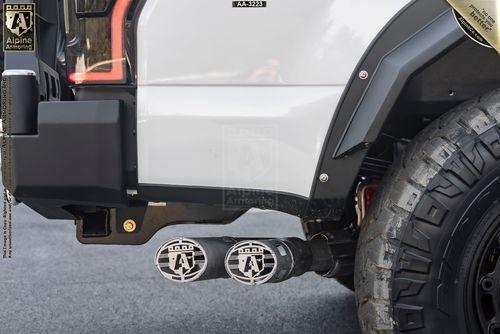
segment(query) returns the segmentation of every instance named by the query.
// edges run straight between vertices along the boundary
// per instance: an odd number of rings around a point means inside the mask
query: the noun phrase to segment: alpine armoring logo
[[[226,255],[225,265],[228,273],[232,278],[241,283],[249,285],[258,285],[268,282],[274,275],[276,268],[276,257],[274,253],[269,247],[258,241],[242,241],[233,246]]]
[[[483,46],[488,48],[492,48],[492,47],[480,33],[470,24],[467,21],[462,15],[455,10],[453,8],[453,13],[456,20],[459,26],[466,35],[474,41],[479,44]]]
[[[164,277],[172,281],[181,282],[190,282],[196,280],[204,271],[206,267],[206,254],[202,247],[198,243],[193,240],[184,238],[177,238],[169,241],[162,245],[157,252],[155,259],[156,267]]]
[[[22,4],[4,3],[3,10],[4,8],[4,26],[3,31],[4,47],[4,51],[30,52],[35,51],[35,41],[36,37],[35,30],[35,4],[31,3]]]

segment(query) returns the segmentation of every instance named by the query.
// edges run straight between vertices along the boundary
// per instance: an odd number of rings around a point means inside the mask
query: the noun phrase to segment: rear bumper
[[[76,221],[76,234],[80,242],[90,244],[144,244],[160,229],[169,225],[188,222],[197,222],[222,224],[231,222],[242,214],[245,210],[224,208],[213,206],[182,203],[171,203],[148,207],[146,203],[136,196],[135,200],[128,198],[125,167],[125,130],[126,126],[124,102],[119,100],[96,100],[94,101],[59,101],[38,103],[36,108],[37,114],[34,134],[15,134],[3,137],[7,139],[2,146],[2,174],[4,184],[17,200],[22,202],[46,217],[52,219],[72,219]],[[135,231],[125,231],[123,223],[132,219],[136,224]],[[20,109],[13,108],[12,123],[16,123],[15,117],[19,114]]]
[[[106,101],[72,101],[42,102],[38,104],[36,130],[35,134],[14,134],[6,138],[8,143],[2,147],[2,171],[4,184],[17,200],[30,204],[38,203],[32,207],[48,218],[69,218],[62,210],[51,210],[50,208],[62,208],[73,205],[118,207],[126,205],[127,201],[125,180],[123,168],[123,109],[121,101],[115,100]]]

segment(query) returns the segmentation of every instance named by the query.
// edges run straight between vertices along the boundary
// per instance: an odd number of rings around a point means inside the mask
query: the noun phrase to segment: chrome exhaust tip
[[[175,238],[164,243],[158,250],[155,256],[155,264],[157,268],[164,277],[171,281],[178,282],[189,282],[196,281],[204,272],[207,266],[207,254],[201,245],[194,240],[186,238]]]
[[[276,246],[270,241],[245,240],[234,245],[228,252],[225,259],[225,263],[226,269],[230,277],[239,282],[246,285],[258,285],[267,283],[278,280],[281,281],[279,278],[288,274],[293,266],[293,257],[288,247],[284,243]],[[291,262],[287,265],[283,265],[282,257],[287,262]],[[284,270],[279,270],[278,267],[289,267]]]
[[[246,285],[258,285],[268,283],[278,283],[303,274],[310,271],[317,271],[322,272],[330,269],[335,263],[331,253],[327,240],[313,240],[305,241],[298,238],[287,238],[285,239],[270,239],[248,240],[241,241],[235,244],[228,252],[225,259],[225,265],[228,275],[236,281]]]
[[[223,260],[227,252],[237,241],[231,237],[213,238],[190,238],[178,237],[170,240],[163,244],[158,250],[155,256],[155,264],[162,276],[171,281],[176,282],[185,283],[210,279],[225,278],[229,277],[225,269]]]

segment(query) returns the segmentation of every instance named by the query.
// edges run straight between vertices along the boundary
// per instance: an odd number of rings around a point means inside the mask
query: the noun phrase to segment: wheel
[[[355,271],[355,290],[360,323],[363,333],[500,333],[500,89],[458,106],[434,122],[419,134],[391,169],[379,188],[376,198],[362,224],[357,248]]]

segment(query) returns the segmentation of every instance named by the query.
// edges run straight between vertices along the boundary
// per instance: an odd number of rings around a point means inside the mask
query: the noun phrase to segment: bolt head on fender
[[[358,75],[361,80],[365,80],[368,79],[369,75],[368,71],[364,70],[363,70],[361,71],[360,71]]]
[[[207,257],[205,251],[199,243],[191,239],[183,238],[177,238],[168,241],[160,247],[155,256],[155,264],[157,268],[164,277],[175,282],[191,282],[196,280],[202,275],[206,268],[207,264]]]
[[[322,174],[321,174],[319,178],[320,182],[324,183],[328,182],[329,178],[329,175],[325,173],[324,173]]]
[[[241,283],[248,285],[256,285],[263,284],[272,279],[275,273],[277,264],[276,256],[270,247],[258,241],[249,240],[240,242],[234,245],[228,252],[225,259],[225,264],[227,272],[232,278]]]

